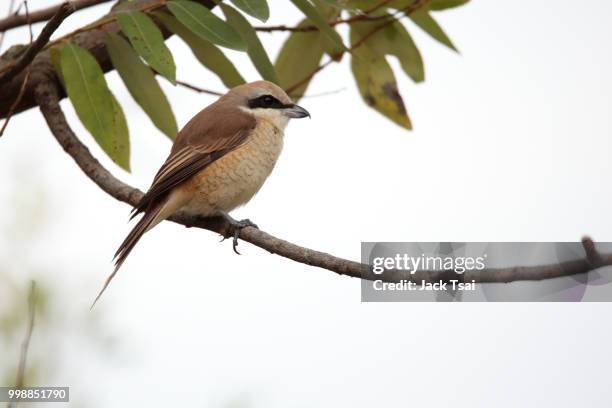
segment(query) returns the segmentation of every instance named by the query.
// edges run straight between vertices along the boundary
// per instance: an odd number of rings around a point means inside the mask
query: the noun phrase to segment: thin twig
[[[314,98],[327,96],[337,94],[346,90],[347,89],[346,87],[342,87],[334,90],[321,92],[317,93],[309,94],[295,95],[291,94],[289,95],[293,98]]]
[[[35,294],[36,285],[34,281],[31,281],[28,299],[28,322],[25,335],[21,345],[19,361],[16,377],[15,386],[16,389],[23,389],[25,382],[25,376],[27,356],[35,322],[36,300],[36,292]],[[9,408],[13,406],[11,402],[9,402],[6,407]]]
[[[32,43],[33,36],[31,30],[31,23],[30,26],[30,34],[31,38],[30,45],[23,55],[15,63],[0,70],[0,84],[6,83],[18,74],[30,64],[38,53],[39,53],[48,42],[51,36],[64,20],[75,11],[74,7],[68,1],[61,4],[56,13],[45,26],[36,40]],[[26,6],[26,16],[29,14]]]
[[[28,20],[25,15],[14,14],[4,19],[0,20],[0,32],[4,32],[10,29],[25,25],[26,25]],[[55,15],[57,11],[62,5],[60,4],[32,12],[30,15],[31,22],[35,23],[48,20]],[[72,0],[71,3],[75,10],[79,10],[99,4],[111,1],[112,0]]]
[[[203,93],[216,96],[220,96],[224,94],[223,93],[203,88],[199,87],[183,81],[176,80],[176,84],[183,87],[187,88],[191,90],[199,93]]]

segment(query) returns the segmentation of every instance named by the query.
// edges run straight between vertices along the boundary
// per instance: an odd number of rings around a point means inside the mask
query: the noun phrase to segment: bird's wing
[[[132,218],[142,212],[165,197],[168,192],[200,171],[216,160],[244,143],[250,133],[255,126],[255,121],[253,117],[241,111],[218,112],[211,108],[216,106],[212,105],[195,116],[180,132],[169,156],[156,175],[150,188],[133,210]]]

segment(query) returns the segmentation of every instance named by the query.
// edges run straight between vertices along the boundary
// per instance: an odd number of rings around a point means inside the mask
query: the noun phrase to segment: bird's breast
[[[188,211],[202,215],[211,215],[218,209],[229,211],[247,202],[258,192],[273,169],[281,152],[283,144],[283,132],[268,122],[261,121],[253,130],[243,145],[235,149],[217,160],[198,173],[188,181],[184,187],[192,198],[186,207]]]

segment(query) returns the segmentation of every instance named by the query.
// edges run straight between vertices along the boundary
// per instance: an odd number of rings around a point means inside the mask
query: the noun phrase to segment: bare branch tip
[[[599,266],[603,264],[603,258],[600,253],[596,249],[594,241],[588,236],[584,236],[581,240],[584,249],[586,254],[586,258],[590,265],[594,267]]]

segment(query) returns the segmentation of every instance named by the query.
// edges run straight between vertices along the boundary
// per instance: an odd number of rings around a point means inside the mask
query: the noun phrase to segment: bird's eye
[[[270,108],[274,109],[281,108],[283,105],[278,99],[271,95],[265,95],[249,100],[248,105],[251,108],[265,108],[270,109]]]
[[[275,98],[269,95],[266,95],[262,97],[262,104],[267,107],[271,107],[275,102],[276,101]]]

